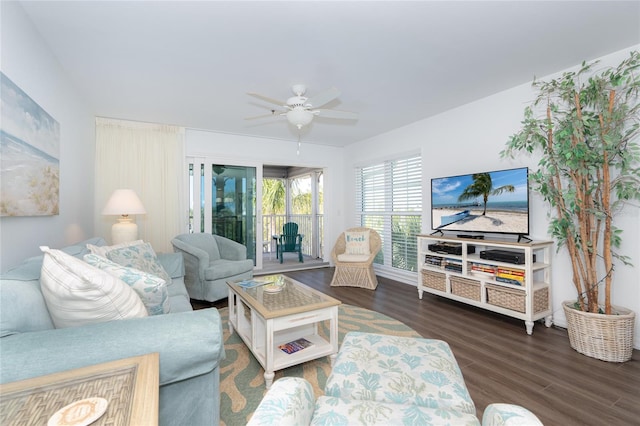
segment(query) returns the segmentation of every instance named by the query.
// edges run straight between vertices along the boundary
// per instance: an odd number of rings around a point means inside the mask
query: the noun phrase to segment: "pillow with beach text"
[[[370,255],[370,230],[364,231],[345,231],[345,239],[346,245],[345,254],[356,255]]]

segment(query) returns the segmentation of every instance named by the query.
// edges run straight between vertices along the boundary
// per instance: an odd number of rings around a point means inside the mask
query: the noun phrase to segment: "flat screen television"
[[[431,218],[432,228],[436,231],[452,231],[464,233],[480,233],[513,234],[524,236],[529,234],[529,213],[528,168],[519,168],[436,178],[431,179]]]

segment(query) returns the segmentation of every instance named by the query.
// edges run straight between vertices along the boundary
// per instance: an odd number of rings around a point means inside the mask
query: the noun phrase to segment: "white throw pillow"
[[[144,240],[135,240],[135,241],[120,243],[115,245],[107,246],[98,246],[90,244],[86,245],[91,253],[102,257],[106,257],[106,253],[112,250],[134,245],[144,244]]]
[[[345,254],[352,255],[370,255],[370,231],[369,230],[365,231],[345,231],[345,241],[346,243]]]
[[[131,287],[141,299],[146,308],[149,315],[167,314],[170,310],[170,301],[165,280],[155,275],[133,268],[120,265],[105,258],[94,254],[88,254],[84,256],[85,262],[107,272],[120,279]]]
[[[150,243],[144,243],[140,244],[132,245],[110,250],[106,254],[106,258],[121,265],[141,270],[160,277],[169,285],[173,281],[159,261]]]
[[[81,260],[58,250],[41,247],[44,255],[40,282],[44,298],[56,328],[64,328],[127,318],[144,317],[148,315],[145,306],[137,295],[129,286],[119,279],[104,271],[89,265]]]

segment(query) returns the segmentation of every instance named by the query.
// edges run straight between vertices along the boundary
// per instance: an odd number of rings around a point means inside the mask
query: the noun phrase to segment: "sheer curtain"
[[[147,211],[147,215],[136,215],[135,220],[139,229],[139,238],[151,243],[156,252],[172,252],[171,239],[188,228],[188,222],[185,191],[186,183],[184,136],[184,128],[175,126],[135,122],[103,118],[97,117],[96,122],[96,133],[95,210],[97,214],[95,226],[96,234],[110,241],[111,227],[118,219],[113,216],[104,216],[100,214],[112,192],[116,189],[126,188],[135,190]]]

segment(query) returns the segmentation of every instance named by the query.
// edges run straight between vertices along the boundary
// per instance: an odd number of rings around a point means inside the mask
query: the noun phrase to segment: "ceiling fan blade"
[[[340,96],[341,92],[335,87],[332,87],[307,100],[305,104],[310,106],[314,108],[320,107],[330,102]]]
[[[359,117],[358,113],[348,111],[344,111],[328,109],[316,109],[310,111],[319,117],[335,119],[340,119],[357,120]]]
[[[276,117],[280,114],[270,113],[268,114],[259,115],[257,116],[245,117],[244,120],[253,120],[257,119],[273,117]]]
[[[286,102],[275,99],[256,93],[252,92],[248,92],[248,95],[252,96],[267,102],[280,106],[286,106]]]

